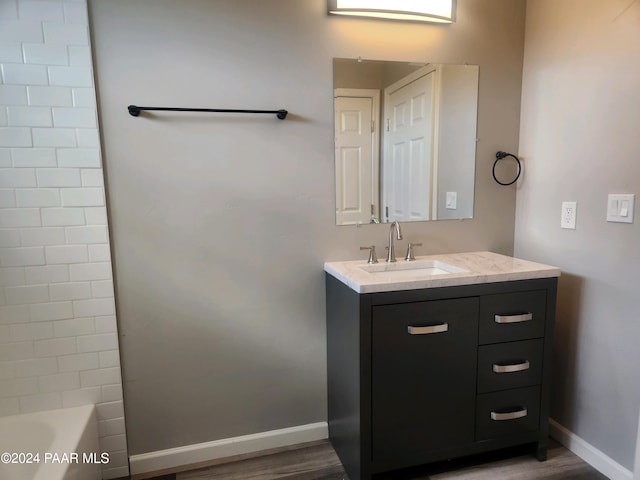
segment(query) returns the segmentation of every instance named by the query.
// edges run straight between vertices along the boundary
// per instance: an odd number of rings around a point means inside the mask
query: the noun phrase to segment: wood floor
[[[529,452],[518,449],[474,457],[459,461],[442,462],[418,469],[406,470],[384,478],[396,480],[606,480],[607,478],[562,446],[552,441],[547,462],[538,462]],[[294,480],[349,480],[329,442],[321,441],[265,456],[250,458],[239,461],[178,473],[152,478],[156,480],[275,480],[279,479]]]

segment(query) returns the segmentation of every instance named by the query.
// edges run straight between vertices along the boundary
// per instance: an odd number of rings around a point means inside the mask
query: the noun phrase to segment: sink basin
[[[382,278],[395,279],[429,277],[439,275],[462,273],[468,272],[467,270],[436,260],[418,260],[413,262],[399,261],[395,263],[385,263],[361,265],[359,268],[378,278]]]

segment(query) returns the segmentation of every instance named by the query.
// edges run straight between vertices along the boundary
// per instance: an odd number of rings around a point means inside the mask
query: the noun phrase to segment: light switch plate
[[[609,194],[607,204],[607,222],[633,223],[635,194]]]
[[[561,217],[561,228],[566,229],[576,229],[577,202],[573,201],[566,201],[562,202]]]
[[[446,209],[451,209],[453,210],[457,209],[457,192],[446,192]]]

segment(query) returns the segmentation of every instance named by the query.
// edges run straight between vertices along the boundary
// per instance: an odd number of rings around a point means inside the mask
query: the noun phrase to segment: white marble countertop
[[[325,271],[344,283],[358,293],[369,293],[476,284],[530,279],[556,277],[560,276],[560,269],[555,267],[485,251],[479,252],[418,256],[415,262],[426,261],[433,261],[442,262],[465,271],[458,273],[445,273],[434,275],[403,275],[402,278],[392,279],[370,273],[361,267],[370,268],[366,260],[325,262],[324,266]],[[403,259],[398,259],[397,264],[406,263]],[[384,270],[384,260],[380,260],[380,264]]]

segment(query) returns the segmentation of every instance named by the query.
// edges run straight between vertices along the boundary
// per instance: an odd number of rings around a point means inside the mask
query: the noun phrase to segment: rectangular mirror
[[[472,218],[474,194],[479,66],[457,65],[335,58],[333,62],[335,146],[336,225]]]

